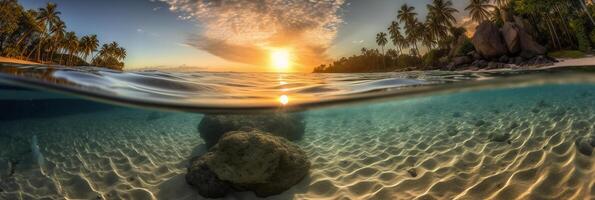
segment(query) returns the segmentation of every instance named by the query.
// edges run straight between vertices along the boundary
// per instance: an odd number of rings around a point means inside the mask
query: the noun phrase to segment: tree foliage
[[[99,41],[97,35],[87,35],[79,38],[74,31],[67,31],[67,25],[60,19],[61,13],[55,3],[48,3],[43,7],[36,10],[26,10],[15,0],[0,0],[0,56],[12,57],[19,59],[35,61],[40,63],[57,64],[70,66],[81,65],[88,65],[89,60],[97,66],[107,67],[117,69],[122,69],[124,65],[123,61],[126,56],[125,49],[114,42],[107,45],[111,47],[110,51],[104,51],[100,59],[88,57],[98,51]],[[112,50],[114,47],[119,50],[116,51]]]

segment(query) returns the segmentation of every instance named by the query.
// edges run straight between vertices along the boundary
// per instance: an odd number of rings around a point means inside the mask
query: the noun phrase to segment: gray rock
[[[245,132],[239,131],[226,133],[212,149],[213,156],[206,160],[207,165],[221,180],[230,182],[236,189],[254,191],[257,196],[264,197],[278,194],[288,189],[299,182],[308,174],[310,163],[307,158],[305,152],[284,138],[275,136],[269,133],[254,130],[250,132]]]
[[[461,65],[469,64],[474,61],[471,58],[467,56],[460,56],[452,59],[452,63],[454,67],[463,66]]]
[[[208,153],[199,158],[196,158],[191,161],[191,165],[188,169],[188,172],[185,177],[187,183],[195,188],[198,192],[198,193],[204,197],[211,198],[222,198],[232,189],[230,183],[229,183],[218,178],[216,174],[206,165],[206,160],[211,159],[213,155],[212,153]]]
[[[472,42],[477,52],[483,57],[487,59],[496,59],[503,55],[507,54],[508,51],[502,38],[501,33],[498,27],[494,23],[490,22],[484,22],[478,26],[474,35],[472,39]]]
[[[516,57],[512,59],[515,60],[512,62],[516,65],[520,65],[522,64],[524,60],[523,58],[519,56],[520,57]]]
[[[501,63],[507,63],[511,60],[510,59],[508,56],[504,55],[501,57],[500,57],[498,61]]]
[[[246,130],[256,129],[268,132],[274,135],[283,137],[292,141],[299,140],[304,136],[305,126],[302,115],[296,114],[277,113],[275,114],[243,115],[205,115],[198,126],[198,130],[202,139],[205,140],[207,147],[211,147],[215,145],[221,137],[224,134],[231,131]]]

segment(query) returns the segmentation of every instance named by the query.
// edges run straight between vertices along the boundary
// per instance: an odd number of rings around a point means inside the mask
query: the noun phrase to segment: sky
[[[100,41],[106,43],[115,41],[127,49],[128,56],[125,61],[126,69],[157,68],[189,68],[197,70],[214,71],[272,72],[281,70],[288,72],[309,72],[314,67],[340,57],[356,54],[363,48],[378,48],[375,42],[375,34],[386,29],[389,23],[395,19],[397,10],[404,2],[415,7],[421,21],[426,17],[426,5],[432,0],[256,0],[252,1],[222,0],[117,0],[86,1],[73,0],[19,0],[26,9],[36,9],[43,6],[48,2],[56,3],[69,31],[75,31],[78,35],[97,34]],[[280,52],[288,54],[292,65],[283,69],[273,66],[271,56]],[[468,0],[452,0],[456,8],[462,11],[457,15],[460,22],[466,14],[463,9]]]

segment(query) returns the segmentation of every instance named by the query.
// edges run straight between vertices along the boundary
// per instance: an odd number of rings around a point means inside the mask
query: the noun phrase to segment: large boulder
[[[474,35],[472,39],[472,42],[477,52],[483,57],[487,59],[496,59],[508,53],[506,46],[502,38],[501,33],[497,25],[491,22],[484,22],[478,26]]]
[[[213,158],[213,153],[208,153],[200,157],[198,157],[192,160],[189,169],[188,167],[188,172],[185,177],[187,183],[195,188],[199,193],[201,195],[208,198],[221,198],[225,196],[231,189],[231,184],[218,178],[216,174],[208,167],[206,161]]]
[[[501,29],[502,35],[509,53],[514,54],[516,54],[520,52],[521,48],[519,29],[516,24],[509,22],[505,22]]]
[[[539,55],[544,55],[547,53],[547,49],[543,46],[536,42],[532,36],[528,33],[525,31],[521,29],[521,31],[519,31],[519,37],[521,49],[521,56],[527,59],[535,57]]]
[[[201,137],[209,148],[215,145],[221,137],[224,134],[231,131],[246,130],[256,129],[270,133],[274,135],[283,137],[292,141],[298,140],[303,137],[305,129],[305,124],[302,115],[296,114],[276,113],[274,114],[242,115],[205,115],[199,124],[198,129]]]
[[[199,177],[198,180],[204,180],[198,183],[192,182],[195,187],[202,193],[213,194],[212,196],[221,196],[219,192],[226,191],[227,185],[220,183],[227,183],[236,190],[245,191],[243,190],[253,191],[258,197],[264,197],[279,194],[296,184],[307,175],[310,167],[310,163],[307,158],[306,153],[284,138],[273,135],[269,133],[254,130],[250,132],[236,131],[226,133],[214,147],[206,155],[196,160],[188,170],[187,177]],[[222,189],[211,189],[215,186],[201,186],[203,184],[214,183]],[[216,174],[216,179],[212,179],[212,173]]]

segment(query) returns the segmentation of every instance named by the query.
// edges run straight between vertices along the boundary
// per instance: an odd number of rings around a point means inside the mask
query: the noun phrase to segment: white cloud
[[[342,23],[342,19],[340,15],[340,9],[344,4],[344,0],[244,0],[160,0],[170,5],[169,9],[180,14],[179,18],[183,20],[196,20],[203,28],[201,33],[197,33],[189,41],[194,46],[218,56],[232,61],[254,64],[261,64],[261,62],[255,62],[254,58],[241,58],[247,56],[240,56],[242,51],[259,51],[262,57],[270,48],[285,47],[293,48],[300,57],[300,62],[316,62],[326,58],[326,51],[337,34],[338,28]],[[236,56],[228,56],[228,51],[238,51]],[[219,48],[234,48],[223,50]]]

